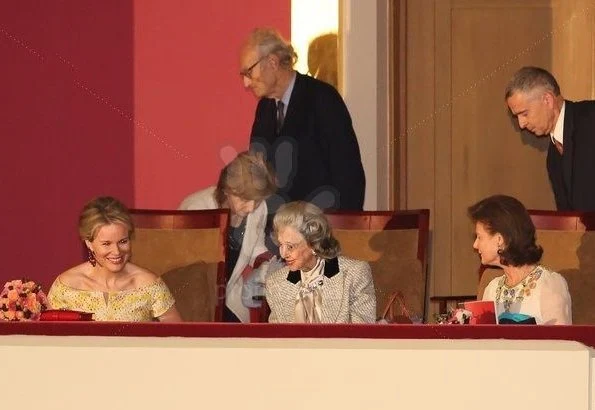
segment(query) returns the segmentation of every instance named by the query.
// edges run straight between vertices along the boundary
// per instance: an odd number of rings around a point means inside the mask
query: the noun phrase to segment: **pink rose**
[[[19,296],[18,295],[18,291],[15,289],[9,291],[7,297],[8,295],[8,300],[12,302],[17,301]]]
[[[39,291],[36,296],[39,303],[45,306],[49,305],[48,304],[48,300],[47,297],[43,291]]]

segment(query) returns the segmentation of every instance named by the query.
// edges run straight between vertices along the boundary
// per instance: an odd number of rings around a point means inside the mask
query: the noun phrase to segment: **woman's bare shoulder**
[[[73,267],[65,271],[57,276],[56,280],[67,286],[75,288],[79,288],[81,283],[87,278],[88,272],[91,269],[88,263],[83,263]]]
[[[131,263],[128,263],[127,269],[132,280],[134,281],[135,287],[142,287],[150,285],[154,283],[159,280],[159,276],[153,272],[147,269]]]

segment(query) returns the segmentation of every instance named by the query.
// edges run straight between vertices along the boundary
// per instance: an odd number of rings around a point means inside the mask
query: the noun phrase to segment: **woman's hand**
[[[180,314],[174,304],[170,309],[160,316],[159,315],[158,320],[161,322],[182,322],[182,320]]]

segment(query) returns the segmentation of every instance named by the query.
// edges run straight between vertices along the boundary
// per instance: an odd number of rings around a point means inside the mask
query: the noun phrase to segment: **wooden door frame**
[[[388,27],[389,43],[389,109],[389,135],[391,139],[389,146],[391,150],[391,158],[389,166],[391,171],[390,175],[392,191],[390,195],[390,207],[396,210],[407,209],[407,126],[406,121],[407,115],[406,106],[407,74],[406,67],[407,63],[406,30],[407,4],[406,0],[389,1],[389,23]]]

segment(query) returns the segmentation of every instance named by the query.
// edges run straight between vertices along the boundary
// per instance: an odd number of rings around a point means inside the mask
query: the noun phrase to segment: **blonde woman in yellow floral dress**
[[[98,197],[85,205],[79,219],[79,233],[88,250],[88,261],[69,269],[57,277],[48,294],[49,303],[52,309],[65,309],[94,313],[94,320],[103,321],[151,321],[155,319],[164,322],[181,321],[174,299],[164,282],[155,274],[130,262],[131,252],[130,239],[134,229],[131,217],[125,206],[114,197]]]
[[[504,274],[493,279],[486,288],[482,299],[495,301],[499,323],[518,324],[531,324],[564,325],[572,324],[571,299],[566,281],[559,273],[550,270],[539,264],[543,250],[536,242],[535,227],[527,211],[522,203],[513,197],[501,195],[496,195],[484,199],[469,208],[468,212],[476,227],[476,237],[473,247],[480,254],[482,264],[502,268]]]

